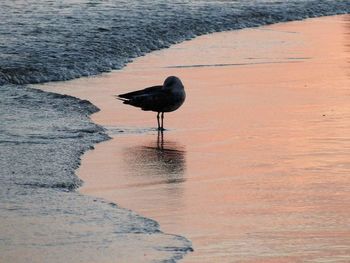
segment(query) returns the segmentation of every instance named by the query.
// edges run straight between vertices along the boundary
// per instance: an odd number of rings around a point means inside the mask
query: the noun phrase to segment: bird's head
[[[163,87],[165,89],[183,88],[181,89],[185,88],[184,87],[181,81],[178,77],[174,76],[169,76],[169,78],[168,76],[164,82]]]

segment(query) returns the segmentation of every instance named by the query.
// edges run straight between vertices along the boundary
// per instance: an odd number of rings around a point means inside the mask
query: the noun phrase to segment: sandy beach
[[[79,192],[111,201],[160,223],[162,231],[184,236],[193,242],[194,252],[185,257],[184,262],[350,262],[349,202],[350,142],[349,71],[350,15],[343,15],[277,24],[268,26],[205,35],[138,58],[121,70],[95,77],[39,85],[41,89],[70,95],[88,100],[102,110],[91,116],[94,122],[105,127],[112,139],[96,145],[95,149],[86,153],[77,172],[85,184]],[[169,74],[182,78],[187,94],[186,102],[178,111],[165,115],[165,131],[162,138],[156,130],[156,114],[124,105],[115,99],[114,95],[162,83]]]

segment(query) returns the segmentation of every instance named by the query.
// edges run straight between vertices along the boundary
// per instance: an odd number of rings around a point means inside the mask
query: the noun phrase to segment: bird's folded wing
[[[117,95],[116,97],[118,98],[127,99],[131,99],[135,96],[143,95],[145,94],[149,94],[157,91],[163,88],[162,87],[161,85],[157,85],[159,86],[154,86],[150,87],[140,90],[127,93]]]
[[[123,103],[132,105],[133,106],[138,107],[145,111],[156,111],[160,112],[164,111],[164,109],[172,103],[171,98],[169,91],[162,89],[157,89],[150,92],[144,93],[137,95],[132,96],[130,99],[124,101]]]

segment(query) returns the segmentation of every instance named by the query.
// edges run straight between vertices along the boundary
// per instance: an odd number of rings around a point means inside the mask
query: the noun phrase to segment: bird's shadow
[[[160,180],[165,183],[179,183],[184,181],[184,175],[186,167],[186,152],[184,147],[173,141],[165,140],[163,131],[158,131],[156,141],[152,141],[147,145],[138,146],[129,148],[125,154],[126,160],[130,169],[132,169],[133,174],[140,176],[147,176],[153,178],[157,181]]]

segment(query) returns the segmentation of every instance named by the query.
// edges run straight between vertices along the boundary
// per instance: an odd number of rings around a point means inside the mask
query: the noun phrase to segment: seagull
[[[179,78],[175,76],[168,76],[165,80],[163,85],[159,85],[150,87],[144,89],[122,94],[116,96],[119,100],[123,101],[124,104],[128,104],[140,108],[144,111],[152,111],[157,112],[157,116],[158,130],[163,132],[164,128],[163,126],[164,112],[171,112],[176,110],[184,103],[186,96],[183,84]],[[161,116],[161,124],[160,121],[160,114]]]

